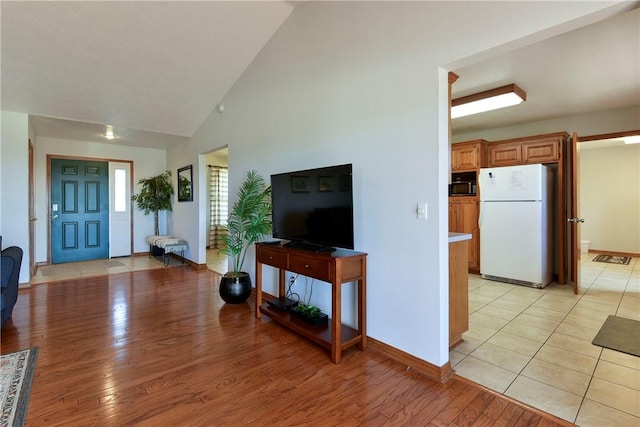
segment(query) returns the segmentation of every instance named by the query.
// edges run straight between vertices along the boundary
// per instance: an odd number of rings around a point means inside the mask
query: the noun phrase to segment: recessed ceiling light
[[[116,139],[116,137],[113,131],[113,127],[112,126],[108,126],[107,125],[105,134],[103,135],[106,139],[111,140]]]

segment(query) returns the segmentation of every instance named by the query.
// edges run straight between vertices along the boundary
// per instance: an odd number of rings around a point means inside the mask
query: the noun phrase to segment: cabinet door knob
[[[305,264],[305,268],[309,268],[309,264]]]

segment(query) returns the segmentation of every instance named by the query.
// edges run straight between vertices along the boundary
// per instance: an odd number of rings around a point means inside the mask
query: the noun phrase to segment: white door
[[[131,256],[131,185],[130,181],[131,177],[131,167],[130,163],[118,162],[109,162],[109,183],[110,229],[110,257]]]
[[[572,154],[570,158],[571,168],[571,173],[570,177],[571,183],[571,199],[570,212],[571,216],[568,220],[570,224],[570,228],[571,244],[569,252],[570,256],[570,268],[573,285],[574,294],[579,296],[580,290],[580,268],[581,248],[580,225],[585,219],[580,218],[578,201],[579,187],[579,157],[580,147],[577,133],[574,131],[571,141],[571,146]]]

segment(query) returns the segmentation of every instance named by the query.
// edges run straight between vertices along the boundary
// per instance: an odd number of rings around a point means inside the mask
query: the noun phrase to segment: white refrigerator
[[[553,255],[552,236],[553,232],[552,211],[553,177],[550,168],[540,164],[491,168],[480,169],[479,180],[480,213],[479,217],[480,239],[480,274],[485,278],[515,284],[542,288],[551,282],[553,271]]]

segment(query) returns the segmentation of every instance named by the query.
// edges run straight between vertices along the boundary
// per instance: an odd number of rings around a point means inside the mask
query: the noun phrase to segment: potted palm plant
[[[254,170],[250,170],[240,188],[237,194],[238,198],[234,204],[228,218],[227,229],[227,247],[220,250],[233,259],[233,269],[223,275],[220,283],[219,292],[223,300],[228,303],[242,303],[250,296],[252,287],[249,274],[242,271],[247,251],[250,245],[260,240],[271,231],[271,187],[267,185],[262,177]]]

